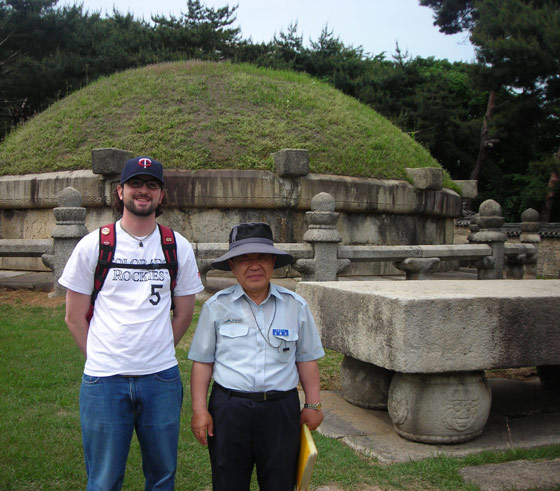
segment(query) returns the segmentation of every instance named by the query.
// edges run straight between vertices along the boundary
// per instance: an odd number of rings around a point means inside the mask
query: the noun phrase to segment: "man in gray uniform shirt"
[[[259,488],[269,491],[294,489],[299,445],[300,423],[306,423],[312,431],[323,421],[320,399],[320,381],[317,361],[324,353],[313,317],[305,300],[292,291],[270,283],[274,269],[291,264],[292,256],[274,247],[271,229],[266,223],[244,223],[234,227],[230,233],[229,252],[212,263],[214,268],[233,272],[238,284],[217,293],[203,305],[188,356],[193,361],[191,384],[193,414],[191,424],[192,431],[200,443],[209,447],[214,490],[249,490],[253,467],[256,463]],[[305,395],[305,406],[301,412],[297,389],[300,381]],[[211,377],[214,381],[208,407],[206,402]]]

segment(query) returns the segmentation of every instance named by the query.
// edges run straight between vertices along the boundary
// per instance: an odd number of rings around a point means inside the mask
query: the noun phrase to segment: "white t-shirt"
[[[170,311],[171,307],[170,276],[167,268],[150,270],[119,268],[110,269],[96,300],[94,314],[90,324],[87,340],[87,356],[84,373],[93,376],[108,376],[117,374],[134,375],[144,375],[158,372],[176,365],[175,353]],[[59,283],[70,290],[87,295],[93,293],[94,273],[99,255],[99,229],[80,239],[65,267]],[[116,247],[113,263],[136,264],[165,263],[159,229],[143,242],[143,247],[123,230],[118,220],[116,227]],[[174,295],[181,296],[195,294],[203,290],[192,247],[186,238],[175,232],[179,267]]]

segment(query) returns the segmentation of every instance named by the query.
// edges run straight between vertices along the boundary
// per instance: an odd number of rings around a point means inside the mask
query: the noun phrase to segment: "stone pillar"
[[[454,180],[454,183],[458,185],[461,189],[462,203],[462,208],[463,216],[470,216],[475,213],[471,209],[473,199],[477,197],[478,193],[478,180]]]
[[[314,259],[299,259],[291,266],[301,273],[304,281],[336,281],[338,273],[342,272],[350,263],[350,259],[338,259],[338,244],[342,239],[336,228],[339,214],[335,212],[335,200],[330,194],[322,192],[314,196],[311,202],[311,212],[306,212],[305,217],[309,226],[303,237],[304,241],[312,244],[314,252]]]
[[[479,220],[480,217],[478,213],[477,213],[472,216],[472,217],[469,223],[469,229],[470,233],[467,237],[468,242],[474,242],[473,238],[476,233],[480,231]]]
[[[128,160],[134,156],[131,152],[114,148],[103,148],[92,150],[92,172],[95,174],[99,174],[109,178],[115,178],[119,176],[127,160]]]
[[[405,439],[419,442],[436,444],[465,442],[481,434],[489,416],[491,404],[491,392],[483,372],[424,374],[396,373],[393,377],[389,392],[388,407],[389,415],[398,434]]]
[[[407,175],[412,181],[414,187],[419,190],[441,190],[443,186],[443,168],[426,167],[421,168],[406,168],[405,170]]]
[[[350,403],[357,406],[370,409],[386,410],[389,390],[390,385],[394,372],[370,363],[364,362],[345,355],[342,362],[340,370],[340,380],[344,398]]]
[[[58,194],[57,201],[59,206],[53,209],[56,221],[56,224],[52,232],[53,242],[53,254],[43,254],[42,259],[43,263],[53,271],[54,289],[49,295],[50,297],[65,296],[65,288],[60,285],[58,281],[68,260],[78,241],[89,232],[85,226],[86,208],[81,207],[82,197],[79,191],[71,187],[67,187]]]
[[[536,279],[537,273],[538,249],[540,241],[539,228],[540,230],[540,215],[535,209],[526,209],[521,216],[521,229],[520,242],[526,244],[532,244],[535,248],[535,253],[527,255],[524,265],[524,277],[528,279]]]
[[[478,279],[503,279],[504,259],[504,244],[507,238],[502,229],[504,222],[501,206],[495,200],[486,200],[480,205],[477,223],[480,231],[469,235],[469,241],[476,243],[487,243],[492,249],[492,256],[477,261]]]
[[[527,254],[519,254],[514,256],[507,256],[506,261],[506,278],[509,279],[519,280],[523,279],[524,275],[524,265],[527,258]]]
[[[440,258],[407,258],[405,260],[393,263],[396,268],[406,272],[406,280],[425,280],[427,272],[435,268],[440,262]]]
[[[309,174],[309,155],[308,150],[302,149],[284,149],[272,154],[274,160],[276,172],[280,177],[302,177]]]

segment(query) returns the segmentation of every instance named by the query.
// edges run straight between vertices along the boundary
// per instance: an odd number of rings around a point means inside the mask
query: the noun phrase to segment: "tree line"
[[[477,59],[475,64],[409,56],[396,45],[394,53],[367,54],[361,46],[347,45],[325,27],[317,39],[306,45],[296,23],[288,26],[269,42],[258,43],[242,38],[240,28],[234,27],[237,6],[211,8],[196,0],[187,0],[181,16],[155,16],[148,21],[115,11],[110,17],[84,10],[81,4],[58,7],[58,0],[0,0],[0,139],[14,127],[57,100],[101,77],[126,69],[153,63],[183,59],[225,60],[305,72],[324,81],[373,108],[427,148],[455,179],[479,179],[479,200],[491,198],[501,203],[507,220],[518,221],[521,212],[528,207],[538,209],[544,221],[560,221],[560,200],[556,200],[560,162],[560,0],[420,0],[420,4],[433,10],[436,28],[445,33],[467,32],[475,48]]]

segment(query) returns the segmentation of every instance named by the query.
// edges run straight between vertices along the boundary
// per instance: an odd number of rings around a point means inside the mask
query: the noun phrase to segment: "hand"
[[[191,419],[191,430],[193,434],[196,438],[202,445],[206,446],[208,442],[206,437],[213,437],[213,419],[208,410],[193,412],[193,415]]]
[[[310,430],[314,430],[320,425],[323,420],[323,411],[321,410],[318,411],[313,409],[302,409],[300,419],[300,424],[307,424]]]

